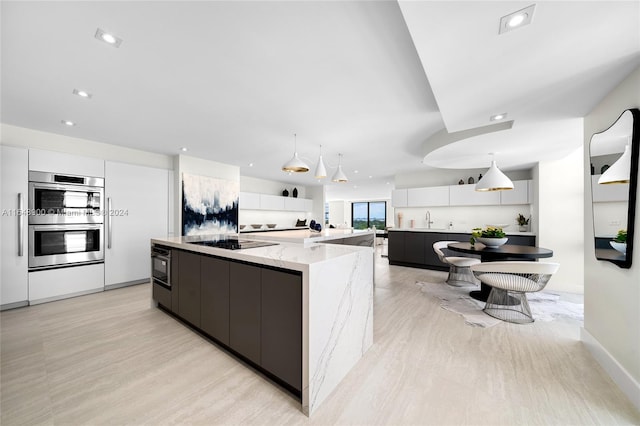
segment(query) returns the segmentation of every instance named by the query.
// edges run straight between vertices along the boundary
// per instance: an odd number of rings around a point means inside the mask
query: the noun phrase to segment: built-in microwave
[[[165,247],[153,245],[151,249],[151,274],[153,283],[160,285],[168,289],[171,289],[171,249]]]

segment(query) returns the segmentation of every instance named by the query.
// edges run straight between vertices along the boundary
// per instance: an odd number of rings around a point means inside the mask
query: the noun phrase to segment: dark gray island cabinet
[[[302,364],[302,273],[294,271],[282,271],[269,268],[181,250],[172,250],[172,273],[171,298],[159,296],[166,288],[154,283],[153,288],[154,299],[163,307],[228,349],[269,373],[297,396],[301,396]]]
[[[152,281],[152,296],[155,304],[207,337],[220,347],[258,370],[300,399],[302,411],[309,416],[337,386],[373,343],[373,248],[340,245],[283,243],[254,248],[231,250],[194,244],[190,236],[154,239],[150,243],[170,251],[169,283]]]
[[[433,249],[433,243],[440,241],[453,241],[468,242],[471,236],[470,233],[441,232],[415,229],[417,230],[390,230],[388,234],[388,257],[390,265],[395,265],[447,271],[449,267],[441,262]],[[509,244],[532,246],[536,246],[536,239],[535,235],[519,235],[507,234]]]

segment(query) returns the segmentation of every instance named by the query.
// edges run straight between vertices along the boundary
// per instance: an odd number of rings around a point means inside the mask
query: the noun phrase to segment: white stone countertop
[[[150,239],[152,244],[157,244],[188,251],[265,265],[306,272],[309,265],[334,259],[361,251],[373,252],[371,247],[365,247],[345,245],[323,244],[315,244],[305,245],[288,242],[279,242],[274,245],[236,250],[232,250],[188,243],[195,241],[206,241],[214,238],[214,236],[200,235],[196,236],[159,238]],[[247,237],[244,233],[238,240],[258,240],[252,235]],[[286,232],[301,232],[299,231],[282,231]]]
[[[311,231],[309,228],[283,231],[247,233],[243,233],[243,238],[266,241],[298,243],[307,246],[311,243],[315,243],[332,240],[366,235],[367,234],[373,234],[373,230],[355,230],[351,228],[328,228],[324,229],[320,232]]]
[[[391,228],[387,231],[420,232],[444,233],[451,234],[469,234],[472,232],[471,229],[449,229],[427,228]],[[532,232],[527,232],[511,231],[507,228],[503,229],[506,235],[523,236],[536,236],[536,234]]]

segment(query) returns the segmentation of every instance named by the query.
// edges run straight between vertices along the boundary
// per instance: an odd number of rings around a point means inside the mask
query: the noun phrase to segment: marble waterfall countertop
[[[274,245],[236,250],[190,244],[194,241],[212,239],[206,236],[177,237],[152,239],[151,243],[218,257],[302,272],[302,411],[310,416],[339,384],[373,344],[373,309],[374,257],[373,247],[311,243],[307,245],[303,243],[305,239],[312,238],[307,231],[284,231],[283,239],[288,238],[286,232],[296,232],[293,237],[299,242],[287,242],[281,241]],[[345,238],[350,230],[329,230],[323,238]],[[257,240],[254,235],[242,234],[239,240]],[[278,232],[264,232],[270,235]],[[356,235],[367,234],[351,232]]]
[[[413,232],[430,232],[435,233],[458,234],[469,234],[473,231],[469,228],[461,229],[456,228],[452,229],[436,228],[389,228],[388,231],[390,232],[394,231]],[[511,231],[505,227],[503,230],[506,235],[510,235],[531,236],[536,236],[536,234],[532,232],[527,232]]]

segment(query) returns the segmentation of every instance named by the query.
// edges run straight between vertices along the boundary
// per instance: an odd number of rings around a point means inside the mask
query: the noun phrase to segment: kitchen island
[[[285,242],[245,249],[231,250],[199,244],[212,236],[195,236],[151,240],[152,245],[171,249],[170,287],[153,283],[153,299],[157,304],[205,334],[226,350],[255,367],[301,399],[301,410],[310,416],[373,344],[373,259],[371,247],[325,244],[302,244]],[[257,240],[244,234],[239,240]]]

